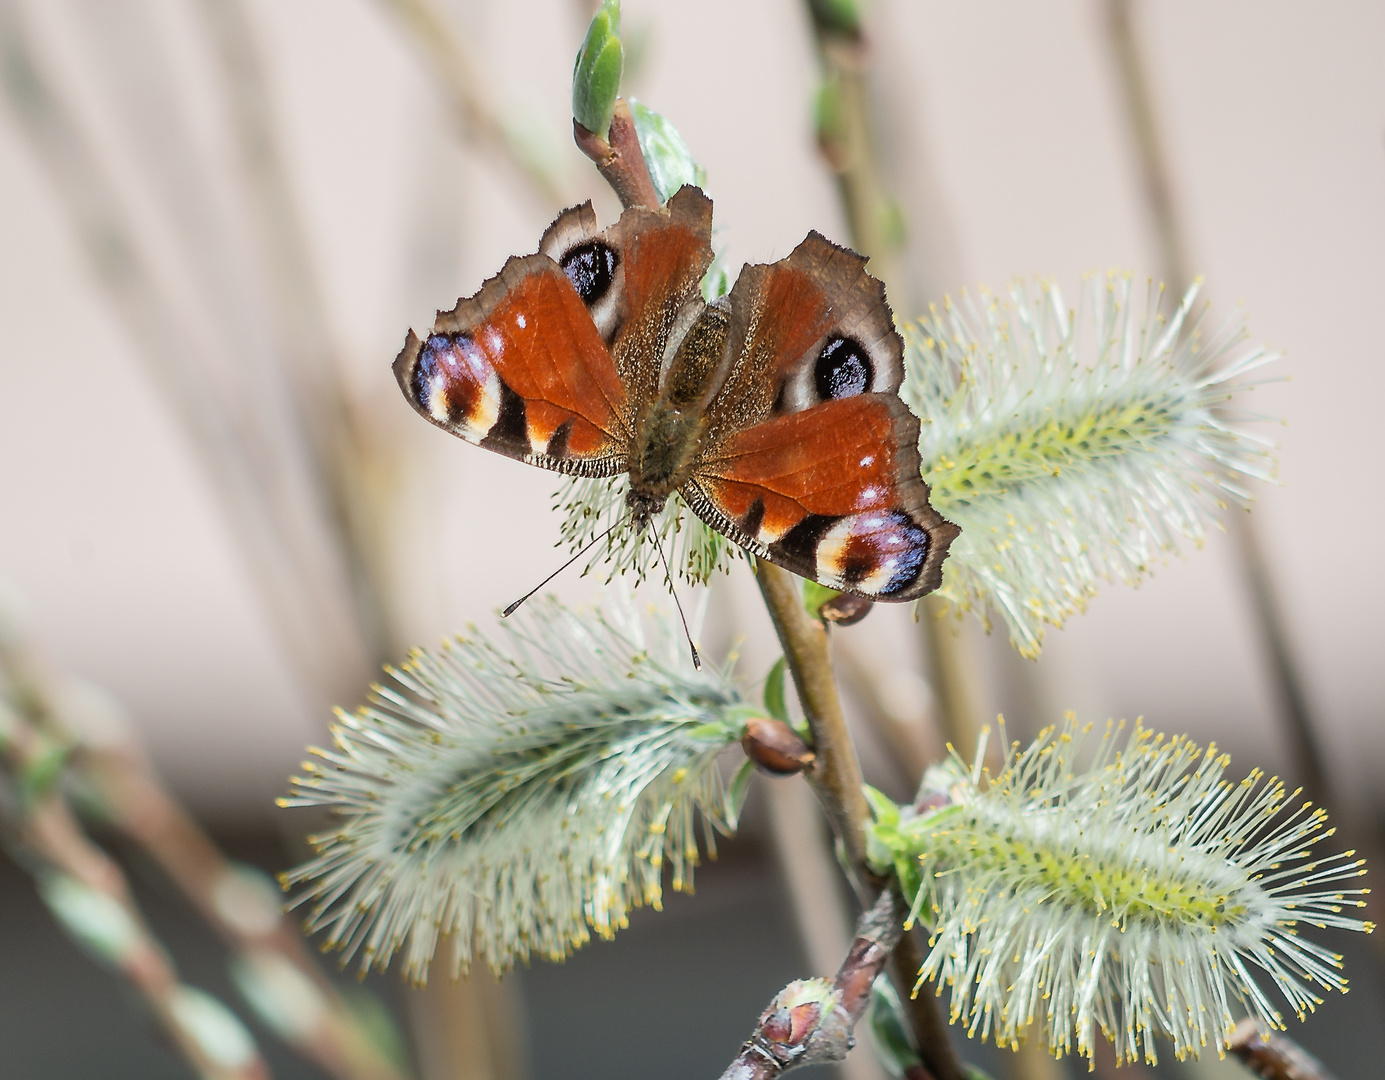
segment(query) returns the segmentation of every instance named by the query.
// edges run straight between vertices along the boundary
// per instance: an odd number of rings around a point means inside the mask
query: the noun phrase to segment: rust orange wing
[[[897,395],[903,376],[904,349],[880,282],[867,273],[865,258],[812,232],[789,256],[775,264],[746,266],[729,296],[729,329],[724,366],[728,377],[708,408],[708,434],[693,476],[681,493],[701,518],[756,554],[799,575],[876,600],[908,601],[939,587],[947,548],[959,530],[931,508],[917,450],[918,422]]]
[[[724,438],[715,456],[706,458],[681,492],[691,508],[708,523],[760,557],[804,577],[875,600],[908,601],[937,588],[948,547],[959,530],[930,507],[917,449],[918,422],[896,395],[872,393],[827,401],[810,409],[783,414]]]
[[[625,470],[638,407],[652,395],[675,314],[699,295],[698,284],[710,260],[711,203],[698,189],[681,189],[662,210],[629,209],[612,228],[600,232],[590,203],[564,211],[545,231],[538,254],[511,259],[474,297],[462,299],[452,311],[440,313],[430,334],[422,339],[411,332],[393,367],[402,392],[417,411],[433,423],[470,442],[520,460],[562,472],[594,476],[613,475]]]
[[[499,275],[487,281],[475,297],[461,300],[453,311],[439,314],[432,332],[423,340],[410,332],[393,368],[405,397],[423,417],[467,441],[520,460],[564,472],[608,476],[623,470],[629,440],[626,395],[606,346],[583,299],[563,268],[543,254],[509,259]]]

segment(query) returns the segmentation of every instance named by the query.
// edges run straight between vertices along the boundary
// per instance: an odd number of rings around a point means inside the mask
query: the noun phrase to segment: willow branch
[[[623,98],[617,98],[609,132],[605,138],[589,130],[574,119],[574,138],[578,147],[597,167],[602,176],[616,193],[624,207],[639,206],[656,209],[660,206],[660,201],[650,176],[630,109]]]
[[[120,867],[85,835],[53,779],[43,789],[24,800],[15,829],[19,844],[36,866],[34,876],[63,875],[111,901],[123,914],[123,931],[106,956],[142,998],[178,1050],[200,1076],[212,1080],[268,1080],[269,1070],[257,1051],[235,1065],[219,1059],[197,1037],[179,1010],[187,992],[164,949],[153,935],[134,902],[128,883]],[[26,719],[0,703],[3,757],[19,789],[26,787],[25,777],[41,771],[55,747]]]
[[[337,540],[320,511],[319,493],[309,488],[296,458],[278,456],[293,440],[268,437],[257,416],[242,409],[213,374],[212,358],[155,278],[95,151],[36,63],[29,37],[16,0],[0,0],[0,71],[8,101],[68,215],[99,282],[190,437],[240,545],[262,601],[299,666],[317,692],[330,701],[366,680],[368,650],[361,638]]]
[[[1335,1080],[1325,1067],[1286,1036],[1276,1033],[1263,1031],[1254,1020],[1247,1018],[1238,1024],[1228,1045],[1229,1051],[1250,1071],[1264,1080]]]
[[[876,881],[866,862],[864,828],[870,812],[863,791],[863,779],[834,679],[826,626],[807,615],[797,578],[761,559],[756,570],[757,581],[778,636],[812,737],[816,760],[805,774],[818,796],[840,842],[859,894]]]
[[[858,920],[855,938],[833,981],[815,980],[792,983],[779,993],[763,1012],[750,1038],[722,1075],[722,1080],[770,1080],[797,1066],[843,1061],[854,1042],[851,1032],[869,1004],[873,984],[884,969],[901,934],[908,908],[895,889],[884,891],[873,906]]]
[[[340,1080],[401,1080],[406,1074],[393,1065],[361,1030],[360,1022],[308,953],[296,926],[283,910],[278,891],[255,872],[232,863],[161,784],[121,716],[82,714],[81,707],[52,692],[52,683],[20,641],[0,635],[0,667],[16,710],[6,711],[23,733],[17,765],[28,768],[42,742],[70,749],[63,768],[86,788],[110,822],[144,848],[250,971],[272,980],[285,962],[298,973],[290,992],[299,1005],[300,1022],[280,1025],[279,1032],[291,1046]],[[79,828],[64,804],[55,827],[71,841],[71,830]],[[94,872],[77,878],[89,884],[97,880]]]

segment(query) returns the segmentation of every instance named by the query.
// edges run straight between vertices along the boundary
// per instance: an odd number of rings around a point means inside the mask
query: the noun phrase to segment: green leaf
[[[785,658],[781,656],[774,664],[766,678],[763,697],[765,708],[772,717],[786,724],[792,725],[788,714],[785,683],[786,663]]]
[[[737,772],[727,793],[726,802],[726,808],[728,816],[727,824],[733,828],[738,824],[738,816],[748,790],[749,784],[754,772],[754,763],[747,759]]]
[[[803,593],[805,607],[809,614],[816,619],[820,619],[823,605],[841,595],[840,591],[805,579]]]
[[[880,791],[869,784],[864,784],[863,790],[875,821],[881,826],[888,827],[897,826],[900,820],[900,807]]]
[[[592,20],[574,66],[572,97],[573,118],[588,130],[604,138],[608,135],[623,70],[624,54],[619,34],[620,11],[619,0],[605,0]]]
[[[861,30],[861,12],[858,0],[809,0],[809,7],[814,20],[822,29],[835,34],[852,37],[860,36]]]
[[[891,1076],[901,1077],[908,1069],[923,1065],[922,1060],[909,1033],[909,1025],[901,1002],[887,976],[877,977],[872,986],[871,999],[867,1015],[867,1023],[876,1055]]]
[[[705,172],[695,161],[680,134],[666,118],[635,99],[630,99],[629,103],[637,134],[650,176],[661,202],[665,203],[685,184],[704,188],[706,180]]]

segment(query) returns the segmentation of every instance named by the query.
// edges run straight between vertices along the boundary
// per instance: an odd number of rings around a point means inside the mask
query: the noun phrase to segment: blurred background
[[[552,475],[467,448],[413,416],[388,369],[404,337],[536,242],[559,207],[591,198],[606,223],[619,206],[571,141],[568,80],[592,6],[584,0],[0,0],[0,568],[6,613],[54,684],[87,679],[118,700],[160,780],[233,857],[275,872],[299,861],[318,818],[273,806],[308,744],[323,742],[331,704],[353,707],[379,664],[490,616],[558,565]],[[866,91],[879,182],[902,229],[885,261],[897,316],[959,291],[1033,275],[1055,278],[1072,302],[1082,273],[1115,267],[1160,279],[1203,275],[1215,312],[1243,304],[1254,337],[1287,355],[1247,406],[1286,422],[1258,429],[1281,444],[1280,486],[1259,489],[1251,521],[1162,566],[1137,590],[1112,585],[1028,662],[970,620],[951,644],[972,690],[973,719],[1002,712],[1020,737],[1074,708],[1081,719],[1132,718],[1229,749],[1237,774],[1258,765],[1321,793],[1364,846],[1377,842],[1385,812],[1383,500],[1377,473],[1385,346],[1376,324],[1385,287],[1385,15],[1381,4],[1061,0],[1045,3],[870,0],[861,41],[834,42],[823,11],[796,0],[626,0],[624,90],[666,115],[705,168],[729,265],[782,258],[811,229],[853,243],[840,180],[816,138],[814,104],[825,71],[859,76]],[[813,970],[812,901],[774,824],[813,811],[763,780],[751,790],[745,830],[698,879],[700,890],[561,965],[417,992],[387,973],[356,984],[392,1016],[410,1076],[716,1076],[778,987]],[[63,937],[19,863],[0,862],[0,1076],[190,1076],[126,987]],[[923,641],[909,611],[882,610],[835,635],[868,779],[901,798],[946,737]],[[96,826],[185,980],[214,992],[246,1016],[276,1077],[330,1075],[277,1040],[229,988],[224,950],[139,844]],[[1354,991],[1291,1032],[1346,1080],[1379,1075],[1385,997],[1373,944],[1344,946]],[[744,564],[715,582],[708,638],[739,647],[744,678],[758,681],[778,653]],[[968,1057],[1021,1080],[1066,1076],[1049,1063],[968,1048]],[[1239,1065],[1159,1065],[1159,1077],[1235,1077]],[[600,583],[568,573],[553,588],[572,602],[597,597]],[[824,919],[844,918],[827,876]]]

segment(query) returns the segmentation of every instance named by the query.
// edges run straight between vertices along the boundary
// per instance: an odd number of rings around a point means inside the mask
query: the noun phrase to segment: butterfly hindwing
[[[542,255],[509,259],[499,275],[487,281],[475,297],[461,300],[452,311],[439,314],[432,332],[422,341],[411,332],[393,368],[406,398],[427,419],[469,442],[543,467],[587,475],[611,475],[623,469],[628,440],[626,396],[607,350],[580,297],[560,267]]]
[[[896,395],[872,393],[827,401],[810,409],[779,415],[724,438],[716,456],[703,461],[682,495],[703,519],[774,564],[829,586],[875,599],[905,601],[937,588],[946,551],[958,530],[929,506],[927,486],[921,478],[917,445],[918,423]]]

